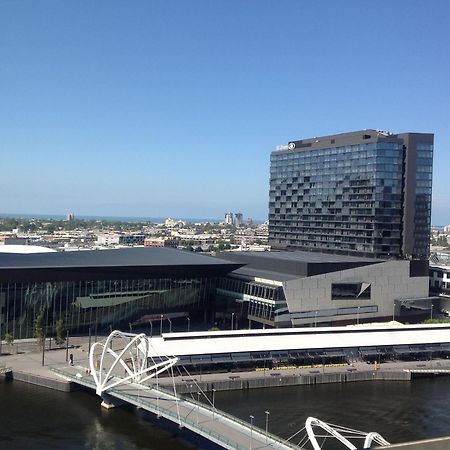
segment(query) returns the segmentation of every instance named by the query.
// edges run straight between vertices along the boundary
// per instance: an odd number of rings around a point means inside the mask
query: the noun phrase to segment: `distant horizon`
[[[74,214],[75,220],[100,220],[111,221],[134,222],[150,222],[161,223],[170,218],[175,220],[179,220],[191,223],[206,222],[220,223],[224,221],[224,218],[192,217],[170,216],[156,217],[158,216],[114,216],[82,214],[78,215],[74,212],[70,212]],[[65,220],[68,213],[64,214],[41,214],[19,213],[8,213],[0,212],[0,219],[8,218],[13,219],[36,219]],[[261,224],[268,219],[251,218],[254,224]],[[246,222],[247,217],[243,222]]]
[[[174,220],[180,220],[186,222],[193,223],[206,222],[219,223],[224,221],[224,218],[198,217],[183,217],[174,215],[158,217],[156,216],[112,216],[100,215],[82,214],[78,215],[72,211],[69,211],[64,214],[41,214],[19,213],[8,213],[0,212],[0,219],[8,218],[13,219],[30,219],[34,218],[38,219],[65,220],[66,216],[69,212],[74,214],[75,220],[100,220],[111,221],[134,222],[148,222],[163,223],[166,219],[170,218]],[[269,219],[268,218],[264,219],[251,217],[253,224],[262,224]],[[436,224],[432,222],[431,227],[444,227],[449,225],[448,223]],[[244,218],[244,222],[250,217]]]

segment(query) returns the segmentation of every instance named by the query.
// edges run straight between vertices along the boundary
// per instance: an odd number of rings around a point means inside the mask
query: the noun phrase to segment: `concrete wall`
[[[405,298],[415,298],[428,297],[429,287],[429,277],[410,277],[409,261],[403,260],[392,260],[368,266],[340,271],[300,279],[285,281],[283,285],[290,313],[305,311],[318,311],[326,309],[377,305],[378,313],[361,314],[359,319],[364,320],[371,318],[392,316],[394,300]],[[340,300],[331,300],[331,285],[335,282],[366,282],[371,284],[371,299]],[[317,321],[329,322],[355,319],[355,314],[336,317],[318,317]],[[315,318],[299,320],[299,324],[313,322]]]
[[[22,372],[15,371],[11,371],[4,375],[6,379],[11,379],[15,381],[19,381],[38,386],[60,391],[66,392],[70,392],[81,389],[79,385],[63,380],[57,380],[45,377]]]
[[[238,390],[242,390],[258,388],[270,388],[288,386],[321,384],[354,382],[373,381],[411,381],[411,375],[409,372],[399,371],[381,371],[345,372],[323,373],[317,368],[316,373],[297,375],[288,375],[281,373],[272,373],[272,375],[267,377],[241,378],[237,375],[231,376],[227,379],[218,379],[214,381],[204,381],[177,383],[176,389],[179,394],[198,392],[199,387],[204,391],[210,392],[213,388],[218,391]]]

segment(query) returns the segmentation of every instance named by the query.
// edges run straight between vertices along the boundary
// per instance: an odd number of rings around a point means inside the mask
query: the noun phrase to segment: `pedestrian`
[[[74,364],[73,355],[72,352],[69,356],[69,362],[72,367]]]

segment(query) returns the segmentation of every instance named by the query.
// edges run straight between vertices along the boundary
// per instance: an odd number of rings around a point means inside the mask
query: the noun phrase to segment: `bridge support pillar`
[[[109,410],[110,409],[118,407],[124,404],[125,404],[125,402],[116,398],[113,397],[103,392],[102,396],[102,400],[101,407],[102,407]]]

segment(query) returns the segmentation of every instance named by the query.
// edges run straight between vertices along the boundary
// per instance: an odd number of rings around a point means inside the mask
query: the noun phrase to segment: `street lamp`
[[[233,327],[235,313],[233,312],[231,316],[231,330],[235,329]]]
[[[132,333],[132,325],[130,321],[129,323],[130,333]]]
[[[42,366],[46,365],[45,364],[45,348],[46,336],[44,333],[42,344]],[[66,357],[66,362],[67,360],[67,355]]]
[[[212,398],[213,414],[213,418],[214,420],[215,412],[215,395],[216,389],[213,388],[212,391]]]
[[[357,323],[359,326],[359,318],[360,310],[360,306],[358,306],[357,309]]]
[[[395,301],[394,299],[393,306],[392,321],[395,321]]]
[[[160,335],[162,335],[163,318],[163,317],[162,313],[160,316]]]
[[[66,330],[66,362],[68,362],[69,346],[69,330]]]
[[[265,411],[266,419],[266,425],[265,429],[266,437],[266,444],[268,441],[268,424],[270,412],[269,411]]]
[[[189,334],[190,331],[190,319],[191,318],[187,317],[188,329],[187,330]]]
[[[172,330],[172,322],[170,318],[168,316],[167,319],[169,322],[169,331],[171,334]]]
[[[433,303],[431,303],[430,314],[430,318],[432,321],[433,317]]]
[[[249,450],[252,450],[252,446],[253,430],[253,422],[254,416],[252,415],[250,415],[250,443]]]
[[[151,330],[151,338],[153,334],[153,329],[152,320],[149,321],[149,322]]]
[[[197,392],[197,420],[196,422],[198,426],[199,420],[199,404],[200,392]]]
[[[88,357],[89,357],[91,346],[91,337],[92,331],[91,333],[91,328],[89,325],[89,333],[88,348]]]
[[[315,311],[315,327],[317,327],[317,319],[318,311]]]

